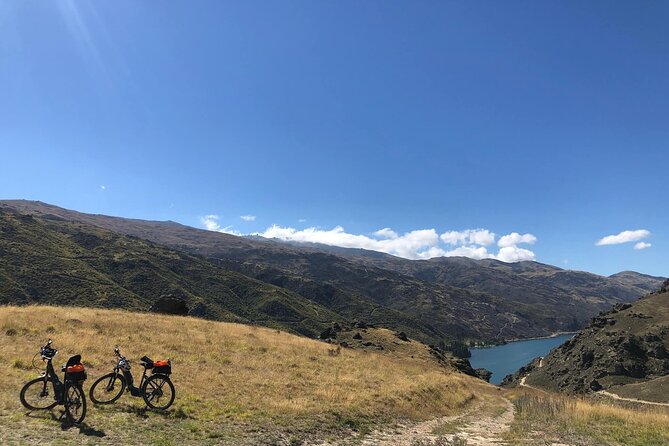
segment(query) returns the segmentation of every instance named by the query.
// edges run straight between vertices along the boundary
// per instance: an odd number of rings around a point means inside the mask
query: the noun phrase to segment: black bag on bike
[[[84,365],[81,362],[81,355],[75,355],[69,359],[64,369],[65,373],[65,379],[70,382],[81,382],[87,379],[87,374],[86,374]]]
[[[155,374],[161,374],[170,375],[171,373],[171,362],[169,359],[167,360],[154,361],[153,364],[152,373]]]

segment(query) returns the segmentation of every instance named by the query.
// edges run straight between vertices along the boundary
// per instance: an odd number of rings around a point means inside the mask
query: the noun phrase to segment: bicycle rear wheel
[[[20,400],[24,407],[30,410],[45,410],[53,408],[58,404],[53,386],[52,380],[49,378],[40,377],[32,380],[25,384],[20,393]]]
[[[81,423],[84,419],[86,415],[86,402],[85,393],[79,384],[66,383],[65,398],[64,404],[67,417],[72,423],[77,424]]]
[[[175,398],[175,389],[168,375],[160,374],[155,374],[148,378],[142,387],[142,395],[145,402],[149,407],[154,409],[165,410],[171,406]]]

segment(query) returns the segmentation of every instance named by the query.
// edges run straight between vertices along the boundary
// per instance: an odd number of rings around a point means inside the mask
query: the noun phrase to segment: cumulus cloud
[[[516,232],[514,232],[500,238],[497,244],[501,248],[512,248],[519,244],[534,244],[537,240],[535,236],[529,233],[523,234],[522,235]]]
[[[330,229],[323,229],[312,227],[300,230],[293,228],[274,225],[263,232],[255,234],[268,238],[275,238],[287,241],[318,243],[350,248],[359,248],[373,250],[411,259],[424,258],[423,252],[438,245],[438,235],[434,229],[416,230],[408,232],[400,236],[388,228],[377,231],[377,238],[348,233],[340,225]],[[389,238],[388,235],[396,235],[396,238]],[[379,237],[378,233],[385,234]]]
[[[243,221],[251,222],[256,220],[256,216],[252,215],[242,215],[241,217],[240,215],[240,219],[245,220]]]
[[[474,259],[495,259],[506,262],[516,262],[535,259],[535,253],[530,250],[517,246],[523,244],[534,244],[538,239],[533,235],[514,232],[500,237],[498,243],[498,251],[494,253],[494,247],[497,237],[495,233],[487,229],[467,229],[459,231],[450,230],[440,234],[434,229],[421,229],[409,231],[401,234],[386,226],[369,234],[356,234],[347,232],[342,226],[336,226],[330,229],[311,227],[300,229],[276,225],[272,225],[262,232],[257,232],[249,235],[295,242],[316,243],[334,246],[372,250],[410,259],[428,259],[438,257],[466,257]],[[212,214],[201,217],[201,223],[207,230],[237,235],[245,235],[229,226],[221,227],[219,215]],[[244,221],[254,221],[243,217],[256,217],[250,216],[240,216]]]
[[[383,228],[373,233],[378,237],[384,238],[395,239],[399,237],[399,236],[396,232],[389,228]]]
[[[443,242],[452,245],[457,245],[472,244],[486,246],[493,244],[495,240],[496,235],[488,230],[484,229],[470,229],[462,231],[450,231],[443,233],[440,237]]]
[[[241,236],[243,234],[238,231],[234,230],[231,226],[221,227],[219,223],[219,215],[210,214],[200,218],[201,223],[207,230],[224,233]]]
[[[469,246],[461,246],[452,250],[445,252],[442,256],[449,257],[466,257],[478,260],[489,258],[495,258],[494,254],[488,252],[487,248],[480,246],[471,245]]]
[[[514,245],[510,246],[501,247],[496,257],[499,260],[505,262],[515,262],[533,260],[536,258],[535,253],[527,249],[517,247]]]
[[[637,250],[641,250],[646,249],[651,247],[653,245],[650,243],[643,242],[639,242],[634,245],[634,249]]]
[[[436,257],[450,257],[459,256],[480,259],[488,258],[511,262],[536,259],[532,251],[518,247],[517,244],[537,242],[532,234],[519,235],[515,233],[507,235],[507,239],[497,254],[488,250],[487,246],[493,245],[496,237],[494,233],[485,229],[472,229],[461,231],[448,231],[439,236],[435,229],[424,229],[411,231],[401,235],[390,228],[383,228],[374,232],[371,236],[347,233],[341,225],[330,229],[312,227],[300,230],[293,228],[274,225],[263,232],[254,234],[268,238],[274,238],[287,241],[318,243],[350,248],[359,248],[378,251],[410,259],[428,259]],[[440,243],[446,243],[446,247]]]
[[[621,244],[625,243],[638,241],[646,238],[651,235],[650,231],[643,229],[637,230],[626,230],[614,235],[605,236],[596,242],[596,246],[612,245]]]

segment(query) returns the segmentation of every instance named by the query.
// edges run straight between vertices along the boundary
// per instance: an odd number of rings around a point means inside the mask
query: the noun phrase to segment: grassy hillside
[[[432,360],[421,344],[414,343],[414,357],[383,352],[336,349],[331,345],[271,329],[190,318],[110,310],[27,306],[23,307],[0,307],[0,428],[0,443],[107,444],[301,444],[305,440],[341,437],[400,420],[423,420],[438,416],[458,413],[483,401],[500,399],[492,387],[478,380],[445,369]],[[60,351],[55,362],[62,363],[72,354],[81,353],[89,375],[86,388],[99,376],[111,370],[113,363],[113,346],[118,343],[127,357],[135,360],[133,372],[140,373],[137,359],[145,354],[155,358],[172,358],[177,398],[173,408],[164,414],[144,411],[143,401],[125,395],[113,406],[101,408],[92,406],[83,428],[66,428],[52,418],[59,412],[27,414],[18,401],[18,393],[23,383],[37,375],[39,370],[31,369],[31,359],[49,336]]]
[[[665,408],[647,407],[640,405],[624,407],[611,401],[572,397],[522,388],[505,393],[512,399],[516,408],[515,419],[509,430],[504,436],[510,446],[560,445],[601,446],[664,446],[669,444],[669,410]]]
[[[193,315],[212,319],[242,322],[254,322],[283,328],[314,337],[334,322],[342,320],[338,315],[324,307],[287,290],[249,278],[241,274],[224,269],[203,258],[176,251],[139,239],[116,234],[90,225],[36,218],[0,209],[0,304],[40,304],[71,305],[107,308],[122,308],[145,312],[161,295],[172,294],[185,299]]]

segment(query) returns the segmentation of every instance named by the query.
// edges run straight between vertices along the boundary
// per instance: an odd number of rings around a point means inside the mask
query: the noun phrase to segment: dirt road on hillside
[[[514,418],[514,406],[506,399],[503,406],[492,409],[484,409],[479,406],[461,415],[440,418],[413,425],[401,425],[391,430],[375,432],[362,440],[358,439],[355,444],[366,446],[406,446],[429,445],[440,439],[453,440],[453,438],[458,437],[467,441],[467,446],[496,446],[505,444],[501,437],[504,432],[508,429]],[[342,442],[321,444],[320,446],[344,446],[351,443],[346,440]]]

